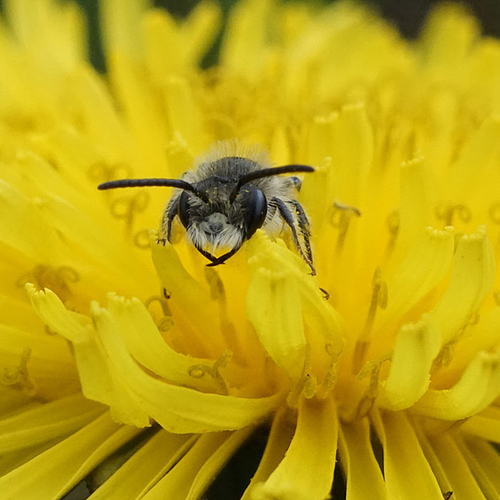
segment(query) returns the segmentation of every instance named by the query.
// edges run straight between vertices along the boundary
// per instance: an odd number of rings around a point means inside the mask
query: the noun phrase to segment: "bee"
[[[116,180],[102,183],[97,188],[101,190],[134,187],[164,186],[176,188],[163,213],[160,232],[162,239],[171,241],[174,218],[178,218],[186,230],[188,239],[200,253],[210,261],[208,267],[222,264],[235,254],[260,227],[272,236],[277,236],[284,228],[288,228],[297,251],[310,268],[312,275],[316,275],[310,241],[310,226],[306,213],[296,197],[302,182],[296,177],[286,177],[282,174],[314,172],[313,167],[297,164],[273,167],[257,155],[247,157],[230,155],[219,157],[213,155],[201,161],[195,169],[185,172],[180,179],[153,178]]]

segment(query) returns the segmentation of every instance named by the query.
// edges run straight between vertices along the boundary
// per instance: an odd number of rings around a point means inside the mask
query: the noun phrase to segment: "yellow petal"
[[[205,350],[207,356],[215,359],[223,353],[226,349],[220,335],[220,329],[213,313],[215,307],[207,290],[186,271],[173,247],[167,242],[158,242],[153,231],[151,237],[152,257],[158,274],[163,284],[170,294],[170,302],[172,307],[184,312],[181,317],[176,316],[174,311],[174,316],[190,327],[192,341]],[[196,311],[196,314],[186,314],[185,311]]]
[[[413,407],[414,411],[420,414],[446,420],[460,420],[471,416],[486,408],[500,393],[500,354],[493,354],[480,352],[476,357],[467,367],[461,378],[451,389],[439,390],[429,390],[424,395]]]
[[[283,459],[288,448],[289,448],[295,430],[290,421],[290,416],[287,411],[287,407],[282,407],[275,414],[264,453],[259,463],[257,470],[253,476],[241,500],[250,500],[254,498],[253,494],[255,486],[259,487],[259,483],[265,482]]]
[[[73,357],[67,344],[64,340],[56,336],[49,336],[45,332],[37,333],[30,329],[22,330],[0,325],[0,337],[2,341],[0,347],[0,380],[2,384],[9,385],[19,383],[18,387],[30,394],[30,385],[40,398],[50,399],[68,395],[79,390],[78,377],[74,364]]]
[[[192,481],[190,481],[191,486],[185,500],[196,500],[200,498],[203,493],[213,481],[227,461],[233,456],[240,447],[251,435],[255,428],[250,427],[233,432],[231,436],[225,441],[221,445],[205,462],[201,467]]]
[[[455,254],[455,260],[450,283],[444,295],[438,303],[430,313],[432,319],[441,333],[443,344],[447,343],[459,333],[493,285],[495,274],[495,259],[492,245],[486,234],[485,227],[481,227],[476,234],[462,236],[459,242]]]
[[[336,185],[335,178],[336,171],[331,162],[331,158],[333,146],[333,135],[335,123],[338,119],[338,114],[332,114],[326,117],[316,117],[310,126],[305,147],[305,158],[308,164],[314,166],[315,170],[314,174],[306,176],[301,191],[301,200],[307,208],[309,214],[314,222],[314,233],[316,238],[322,238],[324,229],[327,224],[331,208],[324,200],[325,199],[334,200],[338,197],[335,192]],[[317,196],[318,192],[322,192],[322,197]]]
[[[471,320],[467,326],[466,333],[455,346],[453,356],[445,371],[439,373],[439,385],[442,387],[451,386],[459,377],[463,371],[464,367],[468,365],[476,356],[478,351],[495,352],[496,346],[500,340],[500,306],[479,315],[478,322],[475,321],[476,317]]]
[[[259,500],[281,499],[286,500],[323,500],[329,496],[333,480],[336,459],[338,426],[335,407],[332,399],[328,398],[321,401],[303,399],[298,411],[298,419],[296,431],[285,457],[275,470],[265,482],[255,486],[252,498]]]
[[[162,378],[180,385],[191,386],[201,390],[214,392],[220,389],[219,382],[213,378],[206,376],[202,378],[195,378],[191,375],[194,365],[210,367],[215,361],[204,359],[196,358],[180,354],[171,349],[161,335],[151,316],[142,302],[135,298],[126,300],[113,294],[108,294],[108,308],[115,323],[132,356],[145,367]]]
[[[137,20],[142,18],[149,4],[149,0],[139,0],[132,2],[124,2],[113,0],[102,3],[102,9],[104,40],[107,51],[117,51],[125,53],[133,58],[137,58],[141,53],[142,47],[140,25]]]
[[[27,256],[34,262],[53,262],[60,253],[60,240],[50,222],[45,219],[40,210],[33,201],[2,179],[0,179],[0,212],[9,214],[9,217],[0,218],[0,241],[6,245],[16,248],[23,254]]]
[[[500,409],[493,406],[487,408],[466,420],[461,427],[464,433],[469,433],[472,435],[500,444]]]
[[[184,44],[185,58],[193,65],[197,65],[205,54],[207,47],[211,45],[212,41],[220,26],[221,16],[220,6],[215,2],[209,0],[197,3],[190,13],[182,27],[182,33]]]
[[[456,71],[463,71],[464,62],[471,48],[472,43],[476,40],[480,29],[476,20],[457,4],[445,4],[439,6],[432,12],[423,32],[421,42],[424,54],[424,60],[435,70],[450,74],[450,78],[456,78]]]
[[[268,57],[269,48],[266,42],[266,31],[268,15],[272,4],[267,0],[253,0],[238,4],[231,12],[230,18],[224,36],[224,42],[221,48],[220,56],[222,65],[232,73],[238,75],[243,75],[250,81],[257,79]],[[246,61],[252,61],[251,65],[246,64]]]
[[[12,417],[0,420],[0,454],[37,445],[46,441],[69,434],[84,426],[104,411],[105,407],[86,399],[81,394],[78,394],[50,402],[32,409],[24,411]]]
[[[259,254],[249,260],[250,282],[247,294],[247,314],[258,335],[261,342],[275,363],[286,372],[291,379],[295,381],[301,376],[304,365],[306,352],[306,341],[303,326],[300,295],[297,281],[292,272],[283,266],[280,270],[273,260],[277,260],[278,249],[276,245],[268,241],[264,242],[265,248],[259,247]],[[263,257],[266,250],[268,254],[274,251],[276,255],[275,259]],[[256,238],[260,237],[256,235],[252,244],[252,248],[256,248]]]
[[[462,199],[466,193],[476,189],[482,189],[485,182],[488,182],[489,168],[492,161],[497,155],[500,133],[500,120],[497,118],[489,118],[484,121],[481,126],[477,129],[463,149],[459,159],[452,167],[451,172],[450,184],[449,188],[451,192],[449,196],[453,199]]]
[[[402,244],[404,246],[415,241],[416,238],[421,236],[422,228],[428,227],[432,223],[433,219],[432,207],[434,206],[433,187],[432,179],[429,167],[422,157],[418,157],[404,164],[400,170],[401,178],[400,182],[401,184],[400,228],[398,234],[398,245]]]
[[[480,439],[466,439],[461,448],[463,453],[467,456],[469,468],[475,476],[478,483],[481,487],[487,499],[493,498],[500,499],[500,477],[497,472],[500,466],[500,459],[498,449],[492,444]]]
[[[130,393],[134,400],[128,403],[136,413],[139,409],[155,420],[164,428],[172,432],[185,433],[243,428],[263,418],[281,402],[283,396],[279,394],[265,398],[257,398],[253,399],[202,393],[192,389],[174,386],[159,380],[145,373],[132,358],[125,346],[110,313],[94,304],[92,310],[93,318],[106,353],[113,362],[117,382]],[[138,407],[132,406],[133,401]]]
[[[105,458],[131,439],[140,431],[136,428],[118,425],[111,420],[108,414],[105,414],[69,437],[0,479],[0,490],[5,498],[19,499],[48,498],[59,498],[84,477]]]
[[[67,71],[76,65],[86,54],[86,38],[85,21],[81,11],[76,5],[72,4],[62,6],[48,2],[39,3],[34,9],[32,2],[24,0],[6,2],[5,8],[8,13],[17,38],[23,46],[30,49],[32,56],[49,71],[56,74],[56,69],[60,71]]]
[[[123,158],[124,162],[132,153],[130,138],[114,106],[111,94],[97,74],[88,67],[84,66],[72,73],[70,82],[75,96],[75,104],[78,108],[81,118],[85,124],[86,130],[94,143],[99,144],[113,152],[117,160]]]
[[[379,403],[383,406],[395,411],[407,408],[420,398],[428,388],[432,364],[441,346],[439,333],[427,315],[417,324],[411,324],[403,326],[398,335],[391,360],[391,365],[388,377],[384,384]]]
[[[172,468],[192,446],[197,438],[189,435],[172,434],[161,430],[156,434],[126,461],[124,465],[120,468],[93,493],[89,498],[93,500],[107,500],[114,497],[123,500],[134,500],[140,498]]]
[[[442,500],[442,493],[430,466],[423,453],[414,430],[403,412],[388,412],[380,419],[376,419],[376,428],[384,450],[384,474],[388,498],[396,500],[419,500],[423,499],[434,500]]]
[[[369,123],[365,107],[361,104],[345,106],[335,124],[334,140],[332,154],[332,164],[335,170],[335,177],[338,184],[336,194],[341,203],[355,207],[363,211],[362,201],[368,172],[372,164],[373,158],[373,129]]]
[[[194,98],[192,89],[184,79],[170,77],[168,81],[165,85],[165,98],[169,121],[174,133],[180,141],[185,141],[189,146],[190,150],[195,154],[206,149],[209,145],[207,135],[203,127],[203,119],[202,114]]]
[[[59,298],[51,290],[37,291],[35,287],[31,284],[27,284],[26,288],[34,309],[40,317],[49,327],[69,341],[76,342],[86,337],[86,322],[84,316],[69,312]]]
[[[445,473],[450,485],[450,489],[456,498],[473,499],[482,500],[486,498],[483,494],[474,477],[465,458],[462,454],[459,448],[451,436],[447,435],[443,435],[430,439],[434,451]]]
[[[347,494],[346,498],[349,500],[386,500],[386,490],[382,473],[375,457],[370,439],[370,426],[368,420],[365,418],[361,420],[343,424],[340,428],[339,439],[339,448],[343,471],[346,476],[347,488]]]
[[[109,405],[113,416],[117,421],[141,427],[149,426],[149,416],[140,405],[136,397],[117,376],[115,363],[107,357],[102,345],[91,326],[81,324],[89,322],[87,318],[67,310],[55,294],[49,290],[37,292],[30,285],[28,289],[33,304],[37,312],[51,329],[69,340],[73,342],[75,358],[81,381],[83,394],[89,398]]]
[[[374,328],[374,335],[387,336],[387,332],[395,321],[399,322],[409,311],[441,282],[448,271],[453,257],[454,247],[454,240],[451,228],[441,231],[428,227],[418,241],[412,246],[405,259],[396,270],[387,277],[388,300],[387,309],[377,312]]]
[[[143,498],[146,500],[161,500],[173,498],[185,499],[188,498],[189,491],[199,472],[208,462],[231,437],[231,433],[227,432],[219,432],[202,435],[194,445],[174,467],[171,471],[166,474]]]

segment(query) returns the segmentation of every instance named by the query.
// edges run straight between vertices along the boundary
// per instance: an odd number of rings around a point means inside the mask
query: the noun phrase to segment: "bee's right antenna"
[[[191,192],[204,201],[207,201],[205,193],[201,192],[193,185],[185,181],[178,179],[152,178],[146,178],[144,179],[128,179],[116,180],[102,183],[98,185],[98,190],[105,190],[118,188],[141,187],[161,186],[164,187],[172,187]]]
[[[277,175],[288,173],[307,172],[313,172],[315,171],[313,167],[305,165],[292,164],[279,167],[274,167],[257,170],[248,173],[244,175],[239,179],[237,184],[231,194],[230,199],[233,202],[242,186],[248,183],[261,178]]]

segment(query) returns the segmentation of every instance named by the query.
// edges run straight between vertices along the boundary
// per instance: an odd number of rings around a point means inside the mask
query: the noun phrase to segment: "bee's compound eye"
[[[300,191],[302,185],[302,181],[298,177],[292,176],[294,177],[289,177],[289,179],[293,184],[296,190],[299,191]]]
[[[186,191],[183,191],[179,199],[178,208],[178,215],[181,222],[186,229],[188,229],[189,223],[189,218],[188,195]]]
[[[247,214],[246,223],[247,227],[246,236],[247,240],[254,234],[256,230],[262,226],[265,220],[267,212],[267,201],[265,196],[262,191],[258,189],[254,189],[251,193]]]

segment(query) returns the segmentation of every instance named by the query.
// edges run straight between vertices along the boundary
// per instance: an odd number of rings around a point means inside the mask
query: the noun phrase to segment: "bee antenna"
[[[261,178],[288,173],[309,172],[314,172],[314,168],[310,166],[304,165],[292,164],[279,167],[274,167],[257,170],[247,173],[240,178],[231,195],[230,199],[233,202],[242,186],[248,183]]]
[[[191,184],[185,181],[178,179],[152,178],[147,178],[145,179],[128,179],[116,180],[102,183],[98,185],[98,190],[105,190],[118,188],[141,187],[161,186],[162,187],[172,187],[191,192],[206,202],[206,195]]]

